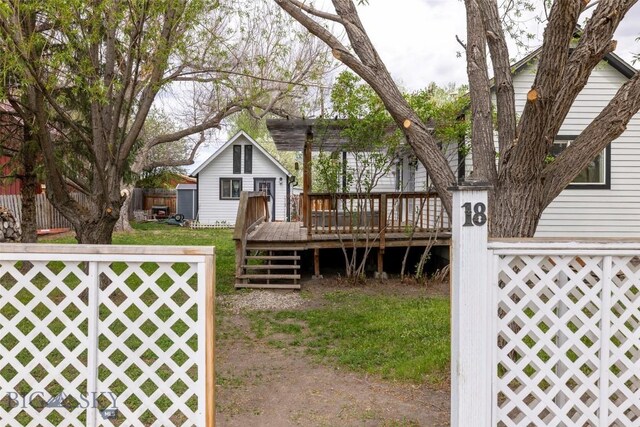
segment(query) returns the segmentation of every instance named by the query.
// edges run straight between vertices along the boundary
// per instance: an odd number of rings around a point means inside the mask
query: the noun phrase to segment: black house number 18
[[[483,226],[487,222],[486,209],[486,205],[480,202],[473,205],[470,201],[466,203],[461,206],[464,208],[465,216],[465,221],[463,226]]]

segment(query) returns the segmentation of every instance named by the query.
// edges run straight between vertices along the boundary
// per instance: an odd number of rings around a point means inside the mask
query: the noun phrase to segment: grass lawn
[[[123,245],[156,245],[179,246],[191,245],[198,246],[216,246],[216,270],[217,276],[216,289],[219,294],[229,293],[233,290],[235,262],[235,246],[232,239],[233,229],[200,229],[194,230],[184,227],[170,226],[162,223],[132,223],[135,232],[129,233],[113,233],[113,243]],[[53,237],[41,240],[50,243],[77,243],[73,235],[63,237]]]
[[[251,314],[252,327],[257,336],[277,346],[301,346],[308,353],[325,362],[336,363],[356,371],[378,375],[386,379],[420,383],[425,381],[435,385],[445,382],[449,375],[450,341],[449,300],[445,298],[369,295],[354,290],[327,293],[323,297],[325,303],[321,308],[273,312],[256,312]]]

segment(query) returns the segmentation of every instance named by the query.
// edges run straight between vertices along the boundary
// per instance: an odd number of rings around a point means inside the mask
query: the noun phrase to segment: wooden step
[[[246,248],[247,251],[276,252],[291,252],[296,251],[301,249],[289,249],[285,247],[267,247],[260,245],[256,245],[255,247],[252,243],[248,242]]]
[[[301,286],[298,284],[265,284],[243,283],[236,283],[235,286],[236,289],[241,288],[265,289],[301,289]]]
[[[267,280],[286,279],[299,279],[302,277],[298,274],[244,274],[236,277],[239,279],[263,279]]]
[[[247,265],[243,265],[244,270],[245,269],[257,269],[266,270],[271,269],[275,270],[280,269],[280,270],[285,269],[300,269],[300,265],[281,265],[275,264],[271,265],[259,264],[253,265],[249,264]]]
[[[296,255],[269,255],[271,256],[263,255],[265,256],[259,255],[254,255],[250,256],[245,256],[245,259],[267,260],[300,260],[300,256]]]

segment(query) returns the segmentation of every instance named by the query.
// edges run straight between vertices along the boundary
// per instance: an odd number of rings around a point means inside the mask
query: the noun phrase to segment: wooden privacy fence
[[[176,191],[173,189],[143,189],[143,202],[144,210],[151,210],[155,206],[167,206],[171,215],[176,214]]]
[[[486,191],[476,188],[454,191],[453,261],[452,426],[640,426],[640,241],[553,241],[537,239],[487,240]]]
[[[61,213],[50,203],[45,194],[36,194],[36,221],[38,229],[65,228],[71,228],[71,225],[67,219],[63,217]],[[7,208],[13,212],[18,222],[22,223],[22,206],[21,202],[22,196],[13,194],[14,195],[0,195],[0,206]],[[87,202],[87,196],[81,193],[70,193],[74,199],[82,204]]]
[[[179,247],[50,245],[0,244],[0,419],[0,424],[14,426],[81,426],[214,425],[214,248]]]

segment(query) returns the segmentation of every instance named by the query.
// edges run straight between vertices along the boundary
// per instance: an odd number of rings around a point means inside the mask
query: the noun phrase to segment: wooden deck
[[[259,225],[247,236],[246,249],[287,248],[300,250],[321,248],[338,248],[344,246],[349,247],[356,246],[368,246],[379,247],[380,243],[377,233],[369,233],[368,240],[363,233],[357,234],[354,240],[354,235],[347,232],[342,233],[320,234],[308,235],[307,229],[302,222],[264,222]],[[436,245],[449,245],[451,234],[447,232],[421,232],[412,233],[385,233],[384,247],[398,247]]]
[[[321,249],[368,247],[377,255],[378,275],[384,277],[384,249],[391,247],[413,247],[448,246],[451,238],[449,219],[435,193],[369,194],[364,196],[352,194],[309,194],[302,210],[305,214],[302,222],[269,222],[269,209],[266,194],[257,192],[242,192],[240,200],[234,235],[236,246],[236,288],[261,288],[300,289],[300,252],[307,250],[313,251],[315,277],[320,277],[320,253]]]

